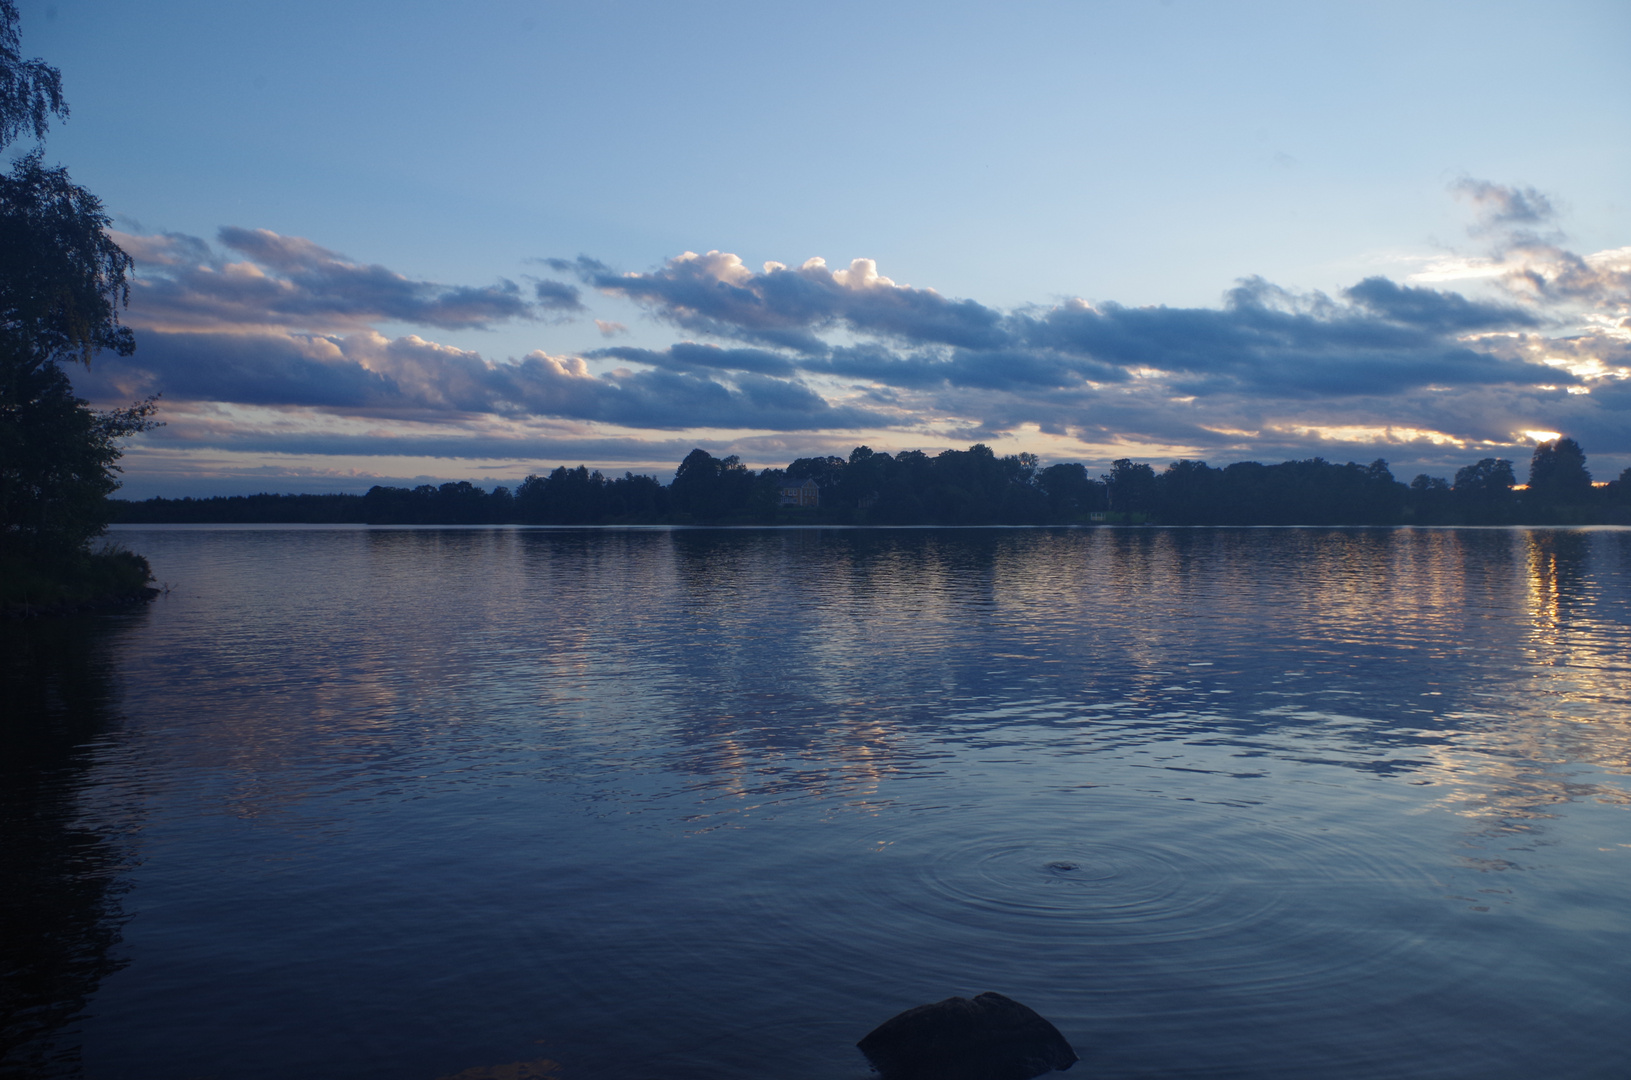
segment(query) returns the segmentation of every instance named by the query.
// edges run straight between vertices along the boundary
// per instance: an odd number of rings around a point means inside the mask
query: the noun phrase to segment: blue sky
[[[988,444],[1101,467],[1111,460],[1388,459],[1401,479],[1499,455],[1524,462],[1538,431],[1574,434],[1602,480],[1631,462],[1631,8],[1621,3],[799,5],[545,4],[131,4],[23,1],[24,50],[61,67],[73,115],[50,135],[46,152],[102,197],[138,262],[136,357],[101,359],[79,385],[101,403],[162,391],[167,426],[134,442],[125,460],[127,495],[349,489],[411,478],[509,480],[562,463],[666,473],[695,444],[763,466],[814,453]]]

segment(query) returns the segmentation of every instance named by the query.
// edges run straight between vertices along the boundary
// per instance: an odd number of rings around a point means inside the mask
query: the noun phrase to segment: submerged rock
[[[905,1011],[880,1025],[856,1044],[883,1080],[1029,1080],[1050,1071],[1067,1069],[1079,1059],[1058,1030],[1035,1011],[1003,995],[987,991],[972,999],[953,997]]]

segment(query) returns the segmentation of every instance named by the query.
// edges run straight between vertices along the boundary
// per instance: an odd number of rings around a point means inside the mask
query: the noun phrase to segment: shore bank
[[[128,551],[114,550],[37,559],[16,555],[0,556],[0,620],[76,614],[147,602],[161,591],[151,586],[152,572],[147,559]]]

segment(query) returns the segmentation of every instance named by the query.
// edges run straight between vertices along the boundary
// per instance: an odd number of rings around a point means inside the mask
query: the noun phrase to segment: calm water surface
[[[173,590],[142,611],[7,629],[4,795],[4,999],[13,1073],[115,1078],[864,1078],[855,1039],[903,1007],[998,989],[1052,1018],[1096,1077],[1624,1077],[1631,1015],[1631,530],[570,530],[221,527],[123,530]]]

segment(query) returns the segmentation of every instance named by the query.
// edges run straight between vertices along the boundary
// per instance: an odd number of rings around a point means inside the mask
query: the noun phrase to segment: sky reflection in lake
[[[97,623],[111,661],[107,732],[83,739],[84,769],[51,775],[76,808],[71,826],[115,845],[122,935],[77,1032],[89,1076],[479,1076],[503,1064],[569,1077],[864,1077],[854,1040],[900,1008],[953,994],[1001,990],[1055,1020],[1094,1076],[1619,1076],[1631,1010],[1623,959],[1631,942],[1631,530],[420,530],[135,529],[120,535],[176,587],[149,610]]]

